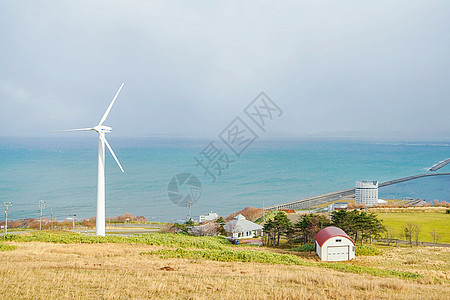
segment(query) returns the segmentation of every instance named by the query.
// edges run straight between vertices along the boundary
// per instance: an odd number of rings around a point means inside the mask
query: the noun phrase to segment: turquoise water
[[[109,141],[126,171],[122,174],[111,156],[106,153],[106,216],[114,216],[128,212],[155,220],[169,221],[185,218],[188,209],[176,206],[168,199],[167,186],[170,179],[178,173],[194,173],[202,183],[202,196],[192,207],[192,216],[216,210],[220,215],[227,215],[246,206],[260,207],[294,200],[353,187],[356,180],[366,179],[384,181],[427,172],[427,168],[450,156],[450,145],[446,143],[386,143],[343,141],[256,141],[239,157],[233,154],[225,145],[215,141],[216,145],[234,161],[214,182],[197,166],[194,157],[200,157],[199,153],[209,144],[210,140],[128,139],[109,136]],[[0,202],[10,201],[14,204],[9,211],[10,218],[37,218],[39,214],[37,200],[46,200],[45,216],[50,216],[50,207],[56,219],[63,219],[74,213],[80,218],[95,216],[96,207],[97,163],[97,139],[94,135],[88,138],[17,139],[7,138],[0,139]],[[435,199],[450,201],[450,176],[440,176],[420,179],[379,189],[380,198],[424,198],[428,201]],[[450,172],[450,166],[446,166],[439,171]]]

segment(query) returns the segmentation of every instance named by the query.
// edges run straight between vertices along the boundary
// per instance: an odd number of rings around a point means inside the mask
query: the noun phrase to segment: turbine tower
[[[113,157],[117,163],[122,172],[124,171],[120,163],[111,147],[105,137],[105,133],[111,132],[112,128],[107,126],[103,125],[104,122],[108,116],[110,111],[116,100],[124,84],[122,83],[109,106],[97,126],[90,128],[85,128],[65,130],[60,130],[61,132],[82,131],[97,131],[99,139],[98,148],[98,175],[97,198],[96,228],[96,235],[101,236],[105,236],[105,143]]]

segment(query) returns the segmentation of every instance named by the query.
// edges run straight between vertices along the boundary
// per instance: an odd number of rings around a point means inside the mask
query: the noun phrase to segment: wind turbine
[[[122,172],[124,171],[120,163],[111,147],[105,137],[105,133],[108,133],[112,131],[112,128],[107,126],[103,125],[124,84],[122,83],[109,106],[99,122],[99,124],[94,127],[90,128],[85,128],[65,130],[60,130],[61,132],[84,131],[96,131],[99,137],[98,152],[98,175],[97,198],[96,228],[96,235],[101,236],[105,236],[105,143],[113,157],[117,163]]]

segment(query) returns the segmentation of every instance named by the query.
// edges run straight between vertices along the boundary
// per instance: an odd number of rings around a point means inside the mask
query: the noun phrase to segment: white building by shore
[[[378,181],[356,181],[355,190],[355,199],[357,204],[363,204],[367,206],[373,206],[373,205],[378,203]]]
[[[328,212],[332,212],[336,210],[346,210],[348,207],[348,203],[346,202],[337,202],[330,204],[328,207]]]
[[[216,219],[220,217],[219,216],[218,214],[214,212],[211,212],[206,215],[200,215],[199,218],[199,223],[205,222],[207,221],[211,221]]]

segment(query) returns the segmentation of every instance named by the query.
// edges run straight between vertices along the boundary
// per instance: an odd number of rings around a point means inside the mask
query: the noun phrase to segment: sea
[[[356,180],[376,180],[381,182],[418,174],[429,173],[428,168],[438,162],[450,157],[450,142],[388,142],[331,140],[279,139],[256,140],[237,153],[219,139],[141,138],[124,138],[108,136],[108,140],[124,169],[123,174],[106,148],[106,217],[122,215],[126,212],[138,216],[143,216],[152,221],[174,221],[186,218],[189,209],[179,197],[190,195],[190,211],[193,218],[211,211],[226,216],[247,206],[260,207],[286,202],[354,187]],[[78,219],[96,216],[97,170],[98,138],[93,133],[92,137],[12,138],[0,138],[0,202],[11,202],[8,212],[8,219],[39,218],[38,200],[45,200],[44,217],[62,220],[76,214]],[[413,180],[379,189],[379,197],[383,199],[402,199],[407,198],[450,201],[450,175],[441,175]],[[450,172],[449,164],[437,172]],[[2,212],[0,220],[5,220]]]

